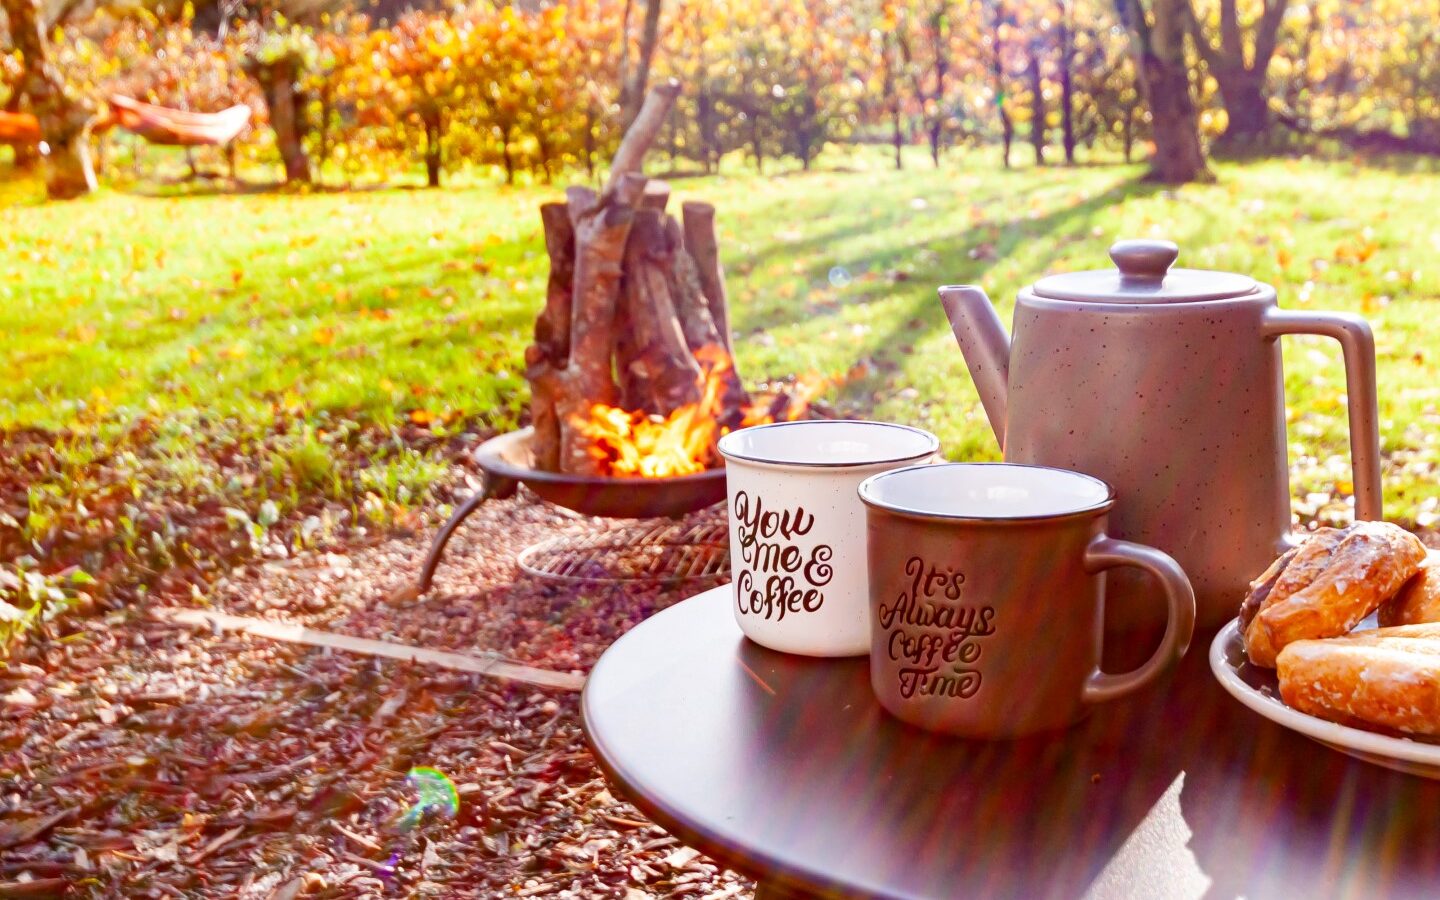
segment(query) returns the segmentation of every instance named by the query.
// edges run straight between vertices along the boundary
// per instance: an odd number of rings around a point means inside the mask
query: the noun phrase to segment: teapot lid
[[[1234,273],[1179,268],[1170,269],[1180,251],[1176,243],[1160,240],[1121,240],[1110,246],[1109,255],[1118,268],[1064,273],[1041,278],[1031,289],[1038,296],[1052,299],[1093,302],[1134,303],[1177,303],[1218,300],[1245,296],[1257,292],[1260,288],[1252,278]]]

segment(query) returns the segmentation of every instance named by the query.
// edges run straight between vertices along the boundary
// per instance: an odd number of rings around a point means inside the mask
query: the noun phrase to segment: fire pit
[[[511,497],[522,483],[544,500],[581,514],[609,518],[639,519],[682,516],[724,500],[726,492],[725,471],[721,468],[663,478],[590,476],[540,470],[533,466],[532,442],[533,430],[526,428],[489,439],[474,451],[473,458],[484,474],[484,487],[457,509],[435,538],[414,589],[416,595],[427,592],[446,545],[457,527],[487,499]]]
[[[532,430],[527,428],[488,440],[475,451],[474,460],[489,479],[525,485],[546,501],[582,514],[610,518],[637,518],[678,517],[724,500],[726,492],[724,468],[708,469],[697,473],[659,478],[589,476],[539,470],[532,467],[530,445]]]
[[[571,186],[563,202],[545,203],[539,208],[550,268],[545,297],[525,359],[532,427],[488,440],[473,455],[485,478],[484,489],[461,505],[435,538],[413,594],[427,591],[442,552],[457,526],[487,498],[511,496],[522,483],[548,502],[582,514],[613,519],[676,518],[722,501],[726,492],[725,472],[715,444],[726,431],[807,414],[809,402],[827,382],[820,376],[802,378],[784,389],[749,393],[734,365],[728,298],[720,264],[714,206],[694,200],[680,204],[679,216],[667,213],[670,186],[642,175],[640,163],[680,90],[673,82],[652,89],[620,144],[603,191]],[[616,571],[669,578],[682,571],[716,571],[711,555],[685,553],[673,528],[638,530],[627,538],[646,546],[631,558],[616,557],[621,546],[567,544],[574,558],[564,558],[561,543],[521,557],[544,562],[530,569],[542,575],[603,571],[602,556],[616,562]],[[697,547],[710,539],[696,531]],[[581,564],[586,552],[594,565]]]

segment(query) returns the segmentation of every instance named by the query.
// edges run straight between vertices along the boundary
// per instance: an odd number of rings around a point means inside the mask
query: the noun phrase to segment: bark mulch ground
[[[458,896],[531,897],[749,896],[753,885],[677,842],[608,791],[579,730],[578,695],[429,667],[168,624],[135,607],[93,620],[73,638],[32,647],[0,675],[0,896],[247,897]],[[238,615],[279,618],[341,633],[472,653],[491,649],[528,665],[584,674],[610,642],[645,617],[710,583],[640,587],[566,586],[526,576],[514,562],[520,549],[547,536],[605,525],[558,511],[524,495],[487,504],[458,532],[429,596],[398,606],[386,599],[417,571],[430,534],[407,535],[351,549],[252,562],[224,577],[206,599],[214,609]]]

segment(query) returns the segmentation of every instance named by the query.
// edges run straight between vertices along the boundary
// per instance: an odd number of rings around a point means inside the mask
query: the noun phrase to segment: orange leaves
[[[1334,261],[1339,264],[1364,264],[1379,250],[1379,244],[1370,237],[1369,228],[1364,233],[1342,241],[1338,244],[1334,252]]]
[[[411,410],[406,417],[411,424],[423,427],[445,426],[453,423],[462,418],[463,414],[461,410],[448,407],[439,413],[423,408],[416,408]]]

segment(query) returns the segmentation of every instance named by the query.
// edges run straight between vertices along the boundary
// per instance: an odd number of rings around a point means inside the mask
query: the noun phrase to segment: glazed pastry
[[[1430,550],[1417,573],[1406,583],[1395,597],[1381,605],[1377,615],[1380,626],[1389,626],[1440,622],[1440,552]]]
[[[1338,532],[1330,528],[1309,538],[1267,586],[1263,575],[1252,594],[1266,590],[1243,633],[1248,657],[1253,664],[1272,668],[1282,647],[1296,640],[1342,636],[1401,589],[1402,585],[1417,571],[1427,552],[1415,536],[1393,524],[1381,522],[1358,522]]]
[[[1322,640],[1300,640],[1287,644],[1278,656],[1278,680],[1282,700],[1294,709],[1342,724],[1379,726],[1411,734],[1440,736],[1440,622],[1378,629]]]
[[[1250,583],[1251,590],[1242,604],[1239,614],[1242,633],[1247,631],[1256,614],[1269,603],[1272,595],[1276,598],[1287,596],[1312,581],[1327,562],[1342,538],[1342,530],[1333,528],[1320,528],[1305,539],[1300,545],[1289,550],[1281,556],[1256,580]]]

